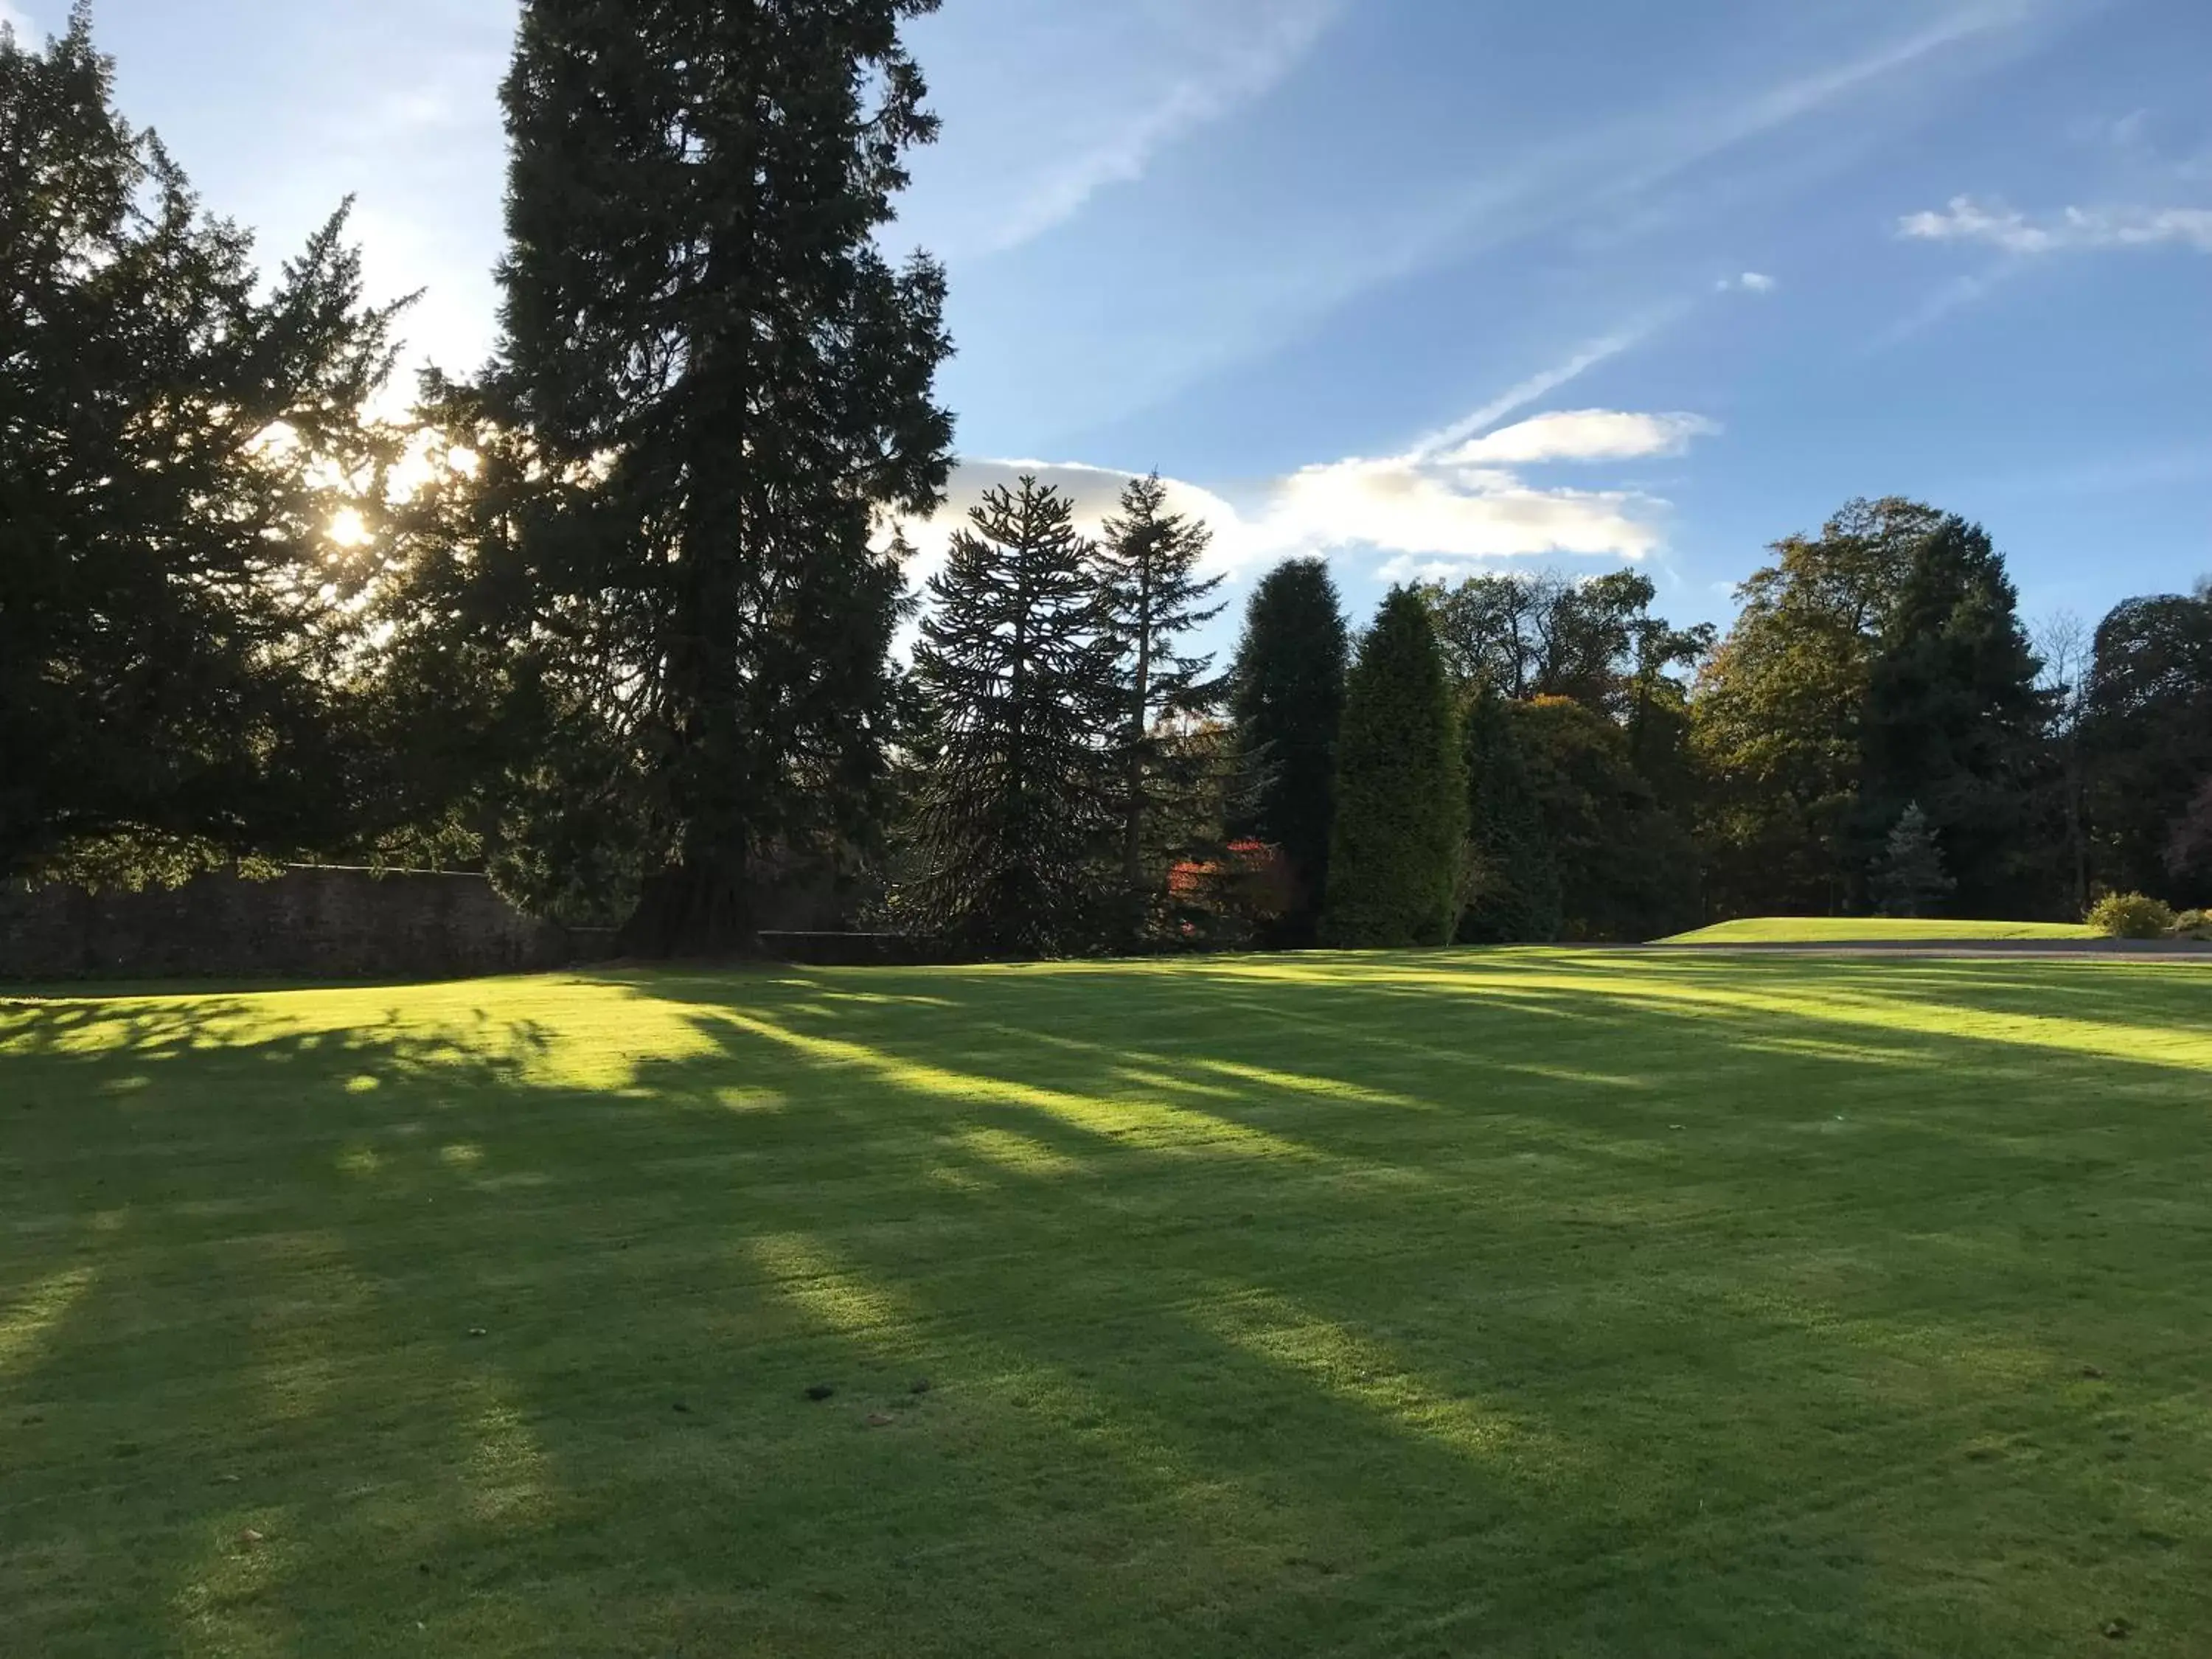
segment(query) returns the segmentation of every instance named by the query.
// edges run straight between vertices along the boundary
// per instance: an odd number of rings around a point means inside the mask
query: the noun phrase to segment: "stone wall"
[[[177,890],[93,893],[68,886],[0,883],[0,979],[21,981],[191,977],[334,979],[458,977],[556,969],[589,956],[600,939],[581,937],[514,911],[481,876],[301,866],[264,883],[223,874],[204,876]]]

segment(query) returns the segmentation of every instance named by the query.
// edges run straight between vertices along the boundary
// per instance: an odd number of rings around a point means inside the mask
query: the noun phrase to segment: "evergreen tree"
[[[2131,599],[2117,606],[2098,627],[2082,721],[2085,783],[2094,872],[2100,884],[2113,890],[2166,893],[2185,906],[2212,902],[2212,869],[2173,870],[2168,860],[2174,824],[2212,770],[2212,596],[2200,588],[2198,598],[2169,595]]]
[[[1863,730],[1862,826],[1869,841],[1887,830],[1910,803],[1918,803],[1943,837],[1961,910],[1970,915],[2011,915],[2035,907],[2030,804],[2047,704],[2038,686],[2040,668],[2018,618],[2016,593],[1986,532],[1954,517],[1946,519],[1915,548],[1869,675]]]
[[[1468,944],[1544,943],[1559,938],[1562,923],[1560,878],[1508,707],[1496,692],[1478,692],[1468,709],[1465,746],[1470,817],[1469,842],[1474,865],[1467,907],[1459,921],[1458,939]]]
[[[1348,676],[1341,730],[1328,896],[1321,933],[1325,944],[1341,948],[1383,948],[1447,942],[1452,934],[1467,835],[1467,792],[1450,687],[1427,606],[1416,589],[1400,586],[1388,594]]]
[[[134,130],[112,106],[112,64],[95,50],[85,8],[41,51],[0,29],[0,873],[65,872],[89,866],[112,878],[179,876],[228,855],[326,847],[342,835],[356,782],[340,671],[368,562],[335,527],[349,508],[374,514],[373,496],[335,480],[371,477],[393,456],[390,436],[364,425],[362,410],[388,374],[394,307],[367,307],[342,211],[265,288],[246,232],[203,216],[185,177],[152,133]]]
[[[1288,862],[1299,891],[1298,903],[1278,923],[1272,943],[1291,945],[1310,945],[1326,896],[1333,826],[1339,732],[1345,702],[1349,641],[1340,597],[1324,561],[1303,558],[1283,562],[1261,580],[1249,602],[1232,677],[1232,712],[1243,767],[1251,774],[1244,800],[1229,824],[1231,836],[1276,846]]]
[[[1889,833],[1869,883],[1879,915],[1893,917],[1913,918],[1923,915],[1928,907],[1954,892],[1957,884],[1947,873],[1933,824],[1917,802],[1910,802]]]
[[[901,899],[915,927],[988,956],[1062,954],[1091,942],[1098,924],[1101,856],[1112,817],[1109,740],[1121,716],[1111,647],[1101,642],[1091,544],[1076,532],[1067,499],[1025,476],[1016,490],[988,490],[952,541],[945,568],[933,579],[913,673],[924,705],[923,768],[916,787],[910,878]]]
[[[1205,747],[1188,742],[1175,726],[1206,714],[1218,702],[1218,689],[1206,679],[1212,659],[1181,653],[1176,641],[1219,615],[1220,606],[1206,605],[1222,578],[1200,579],[1195,571],[1212,538],[1205,525],[1167,510],[1165,488],[1157,472],[1129,482],[1121,496],[1119,517],[1107,520],[1096,560],[1103,643],[1115,659],[1122,720],[1111,760],[1117,783],[1126,937],[1138,939],[1165,886],[1167,867],[1176,854],[1196,851],[1183,835],[1159,837],[1163,820],[1188,819],[1190,805],[1206,786]]]
[[[947,475],[951,422],[930,392],[945,355],[942,271],[921,255],[897,270],[878,252],[909,148],[935,137],[921,76],[899,41],[902,21],[934,9],[935,0],[852,0],[834,6],[526,0],[504,99],[511,148],[501,347],[491,387],[500,417],[520,428],[531,493],[512,518],[508,632],[526,659],[514,675],[546,708],[583,712],[609,735],[581,748],[633,757],[653,827],[651,875],[626,941],[637,952],[713,951],[751,942],[751,896],[765,876],[842,861],[872,840],[882,808],[885,735],[895,695],[888,654],[904,584],[877,535],[888,514],[932,508]],[[594,788],[545,790],[542,802],[591,798]],[[542,758],[555,766],[573,746],[552,744]]]

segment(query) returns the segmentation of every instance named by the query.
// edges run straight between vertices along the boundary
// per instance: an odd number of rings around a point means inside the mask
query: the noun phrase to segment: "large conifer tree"
[[[1326,894],[1334,805],[1338,739],[1345,702],[1349,640],[1340,596],[1324,560],[1286,560],[1262,579],[1250,599],[1231,680],[1232,711],[1243,764],[1253,775],[1252,787],[1229,826],[1232,836],[1260,840],[1281,848],[1300,890],[1300,905],[1282,921],[1276,944],[1310,945]]]
[[[1097,929],[1103,858],[1111,817],[1109,741],[1118,714],[1111,647],[1102,641],[1091,544],[1076,532],[1068,500],[1028,476],[1016,488],[988,490],[952,539],[946,567],[933,580],[913,672],[924,706],[922,774],[915,790],[912,878],[902,896],[914,926],[974,951],[994,956],[1055,955],[1090,944]]]
[[[1451,690],[1427,605],[1415,588],[1399,586],[1387,596],[1348,678],[1340,737],[1328,896],[1322,929],[1322,942],[1336,947],[1365,948],[1445,943],[1450,938],[1468,829],[1467,793]]]
[[[1139,938],[1164,887],[1170,854],[1193,849],[1158,844],[1162,823],[1188,823],[1191,805],[1206,785],[1207,747],[1177,739],[1173,722],[1203,715],[1218,703],[1218,689],[1207,679],[1213,659],[1182,652],[1179,641],[1219,614],[1220,606],[1207,605],[1222,578],[1200,578],[1196,570],[1212,538],[1204,524],[1168,510],[1166,488],[1157,473],[1131,481],[1121,494],[1119,516],[1107,520],[1095,561],[1103,644],[1114,656],[1120,720],[1112,760],[1120,830],[1125,935]]]
[[[2002,558],[1982,528],[1951,516],[1916,546],[1869,674],[1863,732],[1862,836],[1869,862],[1910,805],[1918,804],[1940,837],[1961,915],[1996,916],[2021,914],[2036,901],[2029,860],[2031,787],[2045,704],[2037,685],[2039,667],[2018,618],[2016,595]]]
[[[659,841],[629,945],[652,953],[742,948],[753,935],[749,902],[763,870],[835,858],[871,833],[893,683],[887,659],[903,583],[879,536],[886,514],[933,506],[946,475],[951,424],[930,391],[945,354],[942,272],[921,256],[895,270],[874,241],[905,181],[903,152],[934,137],[921,76],[899,42],[902,20],[934,9],[935,0],[787,4],[762,0],[527,0],[504,100],[513,149],[498,395],[526,434],[539,499],[514,519],[527,616],[516,632],[546,647],[526,674],[547,707],[590,706],[636,757]]]

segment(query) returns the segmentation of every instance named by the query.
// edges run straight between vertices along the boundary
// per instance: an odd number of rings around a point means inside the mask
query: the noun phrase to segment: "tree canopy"
[[[390,372],[395,307],[368,307],[340,210],[265,288],[246,231],[204,215],[184,175],[153,133],[133,129],[113,107],[112,64],[95,51],[82,9],[43,52],[0,36],[0,870],[134,875],[245,854],[289,853],[340,836],[358,796],[341,729],[356,636],[346,602],[360,587],[348,532],[392,445],[361,412]]]

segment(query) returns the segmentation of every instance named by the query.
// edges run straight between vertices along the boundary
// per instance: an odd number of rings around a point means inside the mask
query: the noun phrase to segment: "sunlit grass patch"
[[[1876,943],[2075,940],[2100,938],[2095,929],[2078,924],[1865,917],[1784,918],[1747,919],[1722,923],[1672,938],[1664,942],[1675,945]]]
[[[2076,1653],[2124,1619],[2130,1653],[2195,1655],[2212,1622],[2203,1334],[2212,1268],[2212,970],[2188,963],[1871,960],[1528,951],[946,969],[621,973],[415,988],[58,997],[0,1005],[0,1650],[33,1653],[1771,1654]]]

